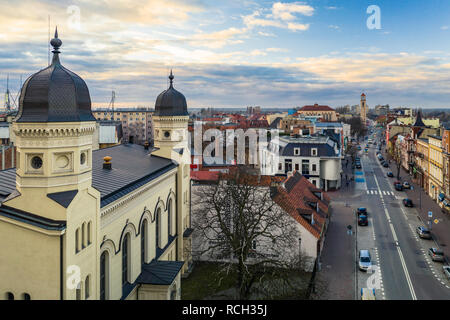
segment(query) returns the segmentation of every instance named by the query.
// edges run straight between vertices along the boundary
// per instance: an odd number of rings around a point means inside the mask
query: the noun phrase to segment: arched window
[[[129,234],[126,234],[123,241],[122,246],[122,287],[124,287],[129,281],[129,275],[128,277],[129,271],[129,254],[130,254],[129,250],[130,242],[130,238]]]
[[[143,264],[146,262],[147,254],[147,220],[144,220],[142,224],[141,231],[141,264]]]
[[[23,300],[31,300],[31,298],[29,294],[27,293],[23,293]]]
[[[78,284],[78,285],[76,289],[76,300],[81,300],[82,287],[82,283],[81,280]]]
[[[85,299],[88,299],[90,296],[90,276],[87,276],[85,282]]]
[[[168,236],[172,235],[172,225],[173,221],[172,212],[172,199],[170,199],[168,205]]]
[[[157,209],[156,222],[156,247],[158,248],[160,247],[161,235],[161,209],[159,208]]]
[[[89,222],[87,226],[87,239],[88,243],[87,243],[88,245],[92,243],[92,222]]]
[[[100,261],[100,300],[104,300],[108,299],[109,277],[109,256],[107,251],[105,251],[101,254]]]
[[[82,226],[82,247],[81,247],[82,249],[86,247],[86,223],[83,223]]]
[[[79,227],[76,231],[75,236],[75,250],[77,254],[80,250],[79,243],[80,239],[79,234]]]
[[[14,300],[14,294],[10,292],[7,292],[6,295],[6,299],[9,300]]]

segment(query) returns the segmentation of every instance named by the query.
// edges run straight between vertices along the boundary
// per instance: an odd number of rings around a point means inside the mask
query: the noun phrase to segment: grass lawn
[[[200,300],[214,296],[213,299],[217,298],[217,293],[234,287],[236,280],[236,276],[235,272],[220,280],[217,275],[217,271],[219,267],[219,263],[207,262],[196,262],[196,263],[192,272],[187,278],[182,279],[181,292],[181,300]],[[291,292],[278,295],[272,299],[305,299],[305,292],[311,276],[310,273],[297,272],[292,274],[292,278],[298,291],[295,293]],[[277,281],[270,276],[265,279],[267,281]],[[251,299],[261,299],[256,296]]]
[[[219,263],[205,262],[196,262],[192,273],[187,277],[189,278],[182,279],[181,294],[181,300],[200,300],[212,295],[220,291],[225,290],[234,286],[236,281],[236,275],[232,274],[220,281],[216,274],[219,267]]]

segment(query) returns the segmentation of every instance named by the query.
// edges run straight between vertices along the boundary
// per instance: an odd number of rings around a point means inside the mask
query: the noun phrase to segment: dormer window
[[[294,155],[300,155],[300,148],[294,148]]]
[[[311,151],[311,155],[313,156],[317,156],[317,148],[312,148]]]

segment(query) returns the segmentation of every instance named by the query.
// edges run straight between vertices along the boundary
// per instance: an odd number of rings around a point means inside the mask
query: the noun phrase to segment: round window
[[[42,166],[42,159],[38,156],[34,156],[31,160],[31,166],[35,169],[40,169]]]
[[[80,164],[83,165],[85,164],[86,160],[86,155],[85,153],[81,153],[80,158]]]
[[[169,131],[165,131],[164,134],[165,137],[168,138],[170,137],[170,132]]]

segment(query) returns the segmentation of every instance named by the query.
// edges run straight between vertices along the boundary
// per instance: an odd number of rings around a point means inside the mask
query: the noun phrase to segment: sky
[[[49,15],[52,38],[56,24],[62,44],[60,57],[63,65],[82,77],[89,87],[93,107],[108,107],[112,90],[116,93],[116,107],[154,106],[157,95],[167,88],[167,77],[172,67],[175,78],[174,87],[186,96],[188,107],[235,107],[258,106],[270,108],[288,108],[317,103],[333,107],[358,104],[362,92],[366,93],[368,105],[387,104],[394,106],[432,108],[450,107],[450,1],[444,0],[341,0],[280,1],[222,0],[141,0],[19,0],[13,1],[0,0],[0,93],[5,93],[7,74],[10,79],[10,89],[16,97],[21,81],[48,65],[48,45]],[[370,5],[375,5],[379,10],[372,10]]]

